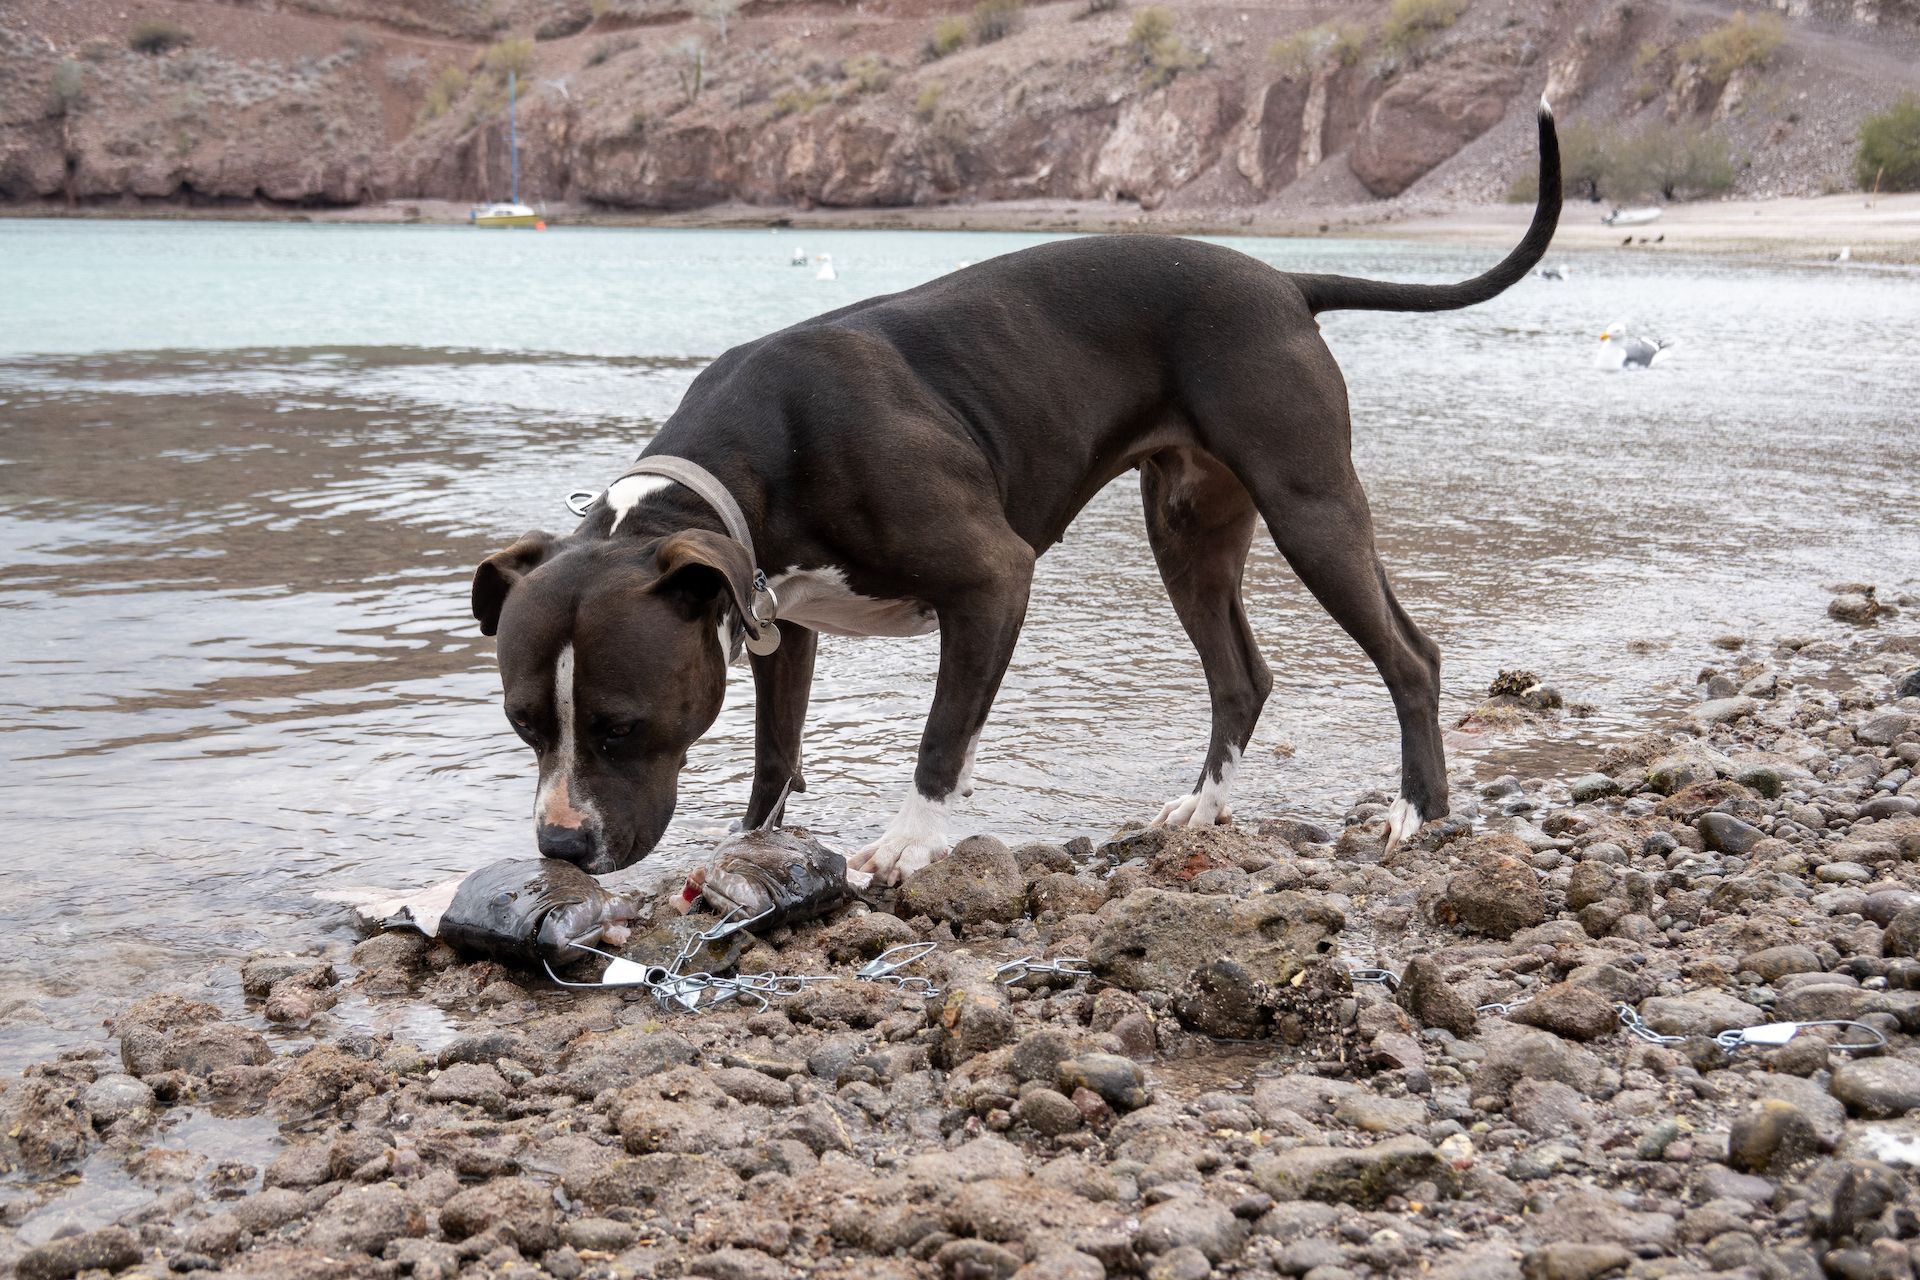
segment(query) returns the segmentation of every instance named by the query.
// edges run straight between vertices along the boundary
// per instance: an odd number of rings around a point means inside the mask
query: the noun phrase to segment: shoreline
[[[1528,204],[1475,205],[1437,212],[1385,205],[1314,209],[1140,210],[1137,205],[1059,200],[894,208],[798,208],[726,204],[685,211],[655,212],[552,205],[554,227],[979,231],[1077,234],[1136,232],[1197,235],[1388,239],[1481,246],[1509,246],[1518,239],[1532,211]],[[1920,266],[1920,192],[1869,196],[1856,192],[1828,196],[1698,202],[1665,206],[1660,220],[1640,227],[1616,228],[1599,223],[1601,205],[1568,203],[1554,240],[1555,251],[1595,251],[1630,247],[1634,250],[1749,257],[1775,261],[1825,262],[1845,248],[1855,264]],[[321,224],[466,225],[466,205],[423,198],[335,209],[285,209],[258,205],[210,208],[180,205],[67,207],[53,203],[0,205],[0,218],[294,222]]]
[[[113,1017],[107,1035],[0,1081],[0,1267],[34,1280],[146,1266],[206,1277],[548,1274],[570,1280],[682,1275],[1101,1280],[1108,1276],[1399,1274],[1416,1265],[1436,1280],[1605,1274],[1643,1260],[1731,1273],[1792,1254],[1814,1275],[1823,1259],[1920,1232],[1920,641],[1911,594],[1876,620],[1873,592],[1843,588],[1828,610],[1844,634],[1715,640],[1691,708],[1593,756],[1584,775],[1493,779],[1397,851],[1383,847],[1384,795],[1361,796],[1338,831],[1277,814],[1192,832],[1145,828],[1013,848],[977,835],[870,910],[859,903],[698,958],[715,973],[819,975],[773,994],[689,1012],[642,989],[574,991],[409,933],[377,933],[350,948],[257,953],[238,968],[242,1016],[175,994],[147,993]],[[1525,738],[1559,714],[1540,686],[1482,703],[1463,726]],[[666,892],[622,949],[641,963],[671,963],[686,927]],[[1847,1018],[1847,1045],[1885,1040],[1885,1051],[1854,1056],[1823,1029],[1725,1047],[1722,1031]],[[856,968],[906,944],[927,952],[900,974],[927,987],[860,979]]]

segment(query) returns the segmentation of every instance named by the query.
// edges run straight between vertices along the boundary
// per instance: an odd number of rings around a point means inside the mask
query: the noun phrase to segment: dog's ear
[[[662,595],[676,595],[694,605],[703,606],[725,591],[742,618],[749,618],[754,569],[748,549],[734,538],[704,530],[685,530],[663,539],[655,551],[656,579],[648,589]]]
[[[473,616],[479,621],[483,635],[495,636],[503,605],[513,585],[552,555],[558,539],[546,531],[534,530],[525,534],[508,547],[490,556],[478,566],[472,583],[471,605]]]

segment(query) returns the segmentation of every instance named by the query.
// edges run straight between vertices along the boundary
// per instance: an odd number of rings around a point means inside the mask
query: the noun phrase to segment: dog
[[[1402,784],[1385,824],[1389,848],[1449,810],[1438,706],[1440,653],[1397,602],[1375,551],[1369,505],[1352,466],[1346,385],[1313,317],[1332,308],[1430,312],[1485,302],[1527,276],[1549,247],[1560,214],[1561,170],[1552,110],[1541,101],[1539,198],[1521,243],[1493,269],[1460,284],[1414,285],[1280,271],[1225,247],[1158,235],[1099,236],[1053,242],[981,262],[913,289],[856,303],[729,350],[699,374],[635,468],[594,498],[571,535],[531,531],[477,567],[472,612],[497,647],[507,720],[537,755],[536,838],[540,852],[600,874],[627,867],[656,847],[672,816],[687,750],[713,723],[723,702],[730,641],[748,643],[756,700],[755,763],[745,827],[777,819],[787,791],[804,792],[801,743],[818,634],[940,636],[939,671],[910,789],[885,832],[848,863],[890,884],[947,852],[952,801],[970,794],[976,748],[1023,623],[1034,566],[1091,498],[1125,470],[1139,469],[1150,545],[1178,616],[1199,653],[1211,697],[1211,739],[1194,789],[1165,803],[1156,821],[1177,827],[1228,821],[1231,785],[1272,683],[1241,603],[1241,575],[1261,520],[1298,577],[1372,660],[1393,698],[1401,734]]]

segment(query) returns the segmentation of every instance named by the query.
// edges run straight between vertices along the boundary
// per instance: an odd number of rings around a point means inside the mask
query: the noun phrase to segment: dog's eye
[[[635,727],[632,722],[612,725],[604,729],[603,736],[607,741],[618,741],[630,737]]]
[[[525,718],[509,715],[509,723],[519,737],[529,745],[537,747],[538,743],[536,735],[530,723]]]

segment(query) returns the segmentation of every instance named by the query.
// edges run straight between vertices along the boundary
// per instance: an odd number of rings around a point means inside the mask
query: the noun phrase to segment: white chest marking
[[[664,490],[675,482],[663,476],[647,475],[621,477],[606,490],[605,500],[614,513],[614,518],[608,534],[616,532],[623,519],[646,497]]]
[[[877,599],[856,594],[847,585],[845,572],[835,566],[804,570],[788,569],[772,577],[770,584],[779,602],[779,618],[828,634],[862,637],[879,636],[913,636],[933,633],[939,626],[934,612],[913,601]]]

